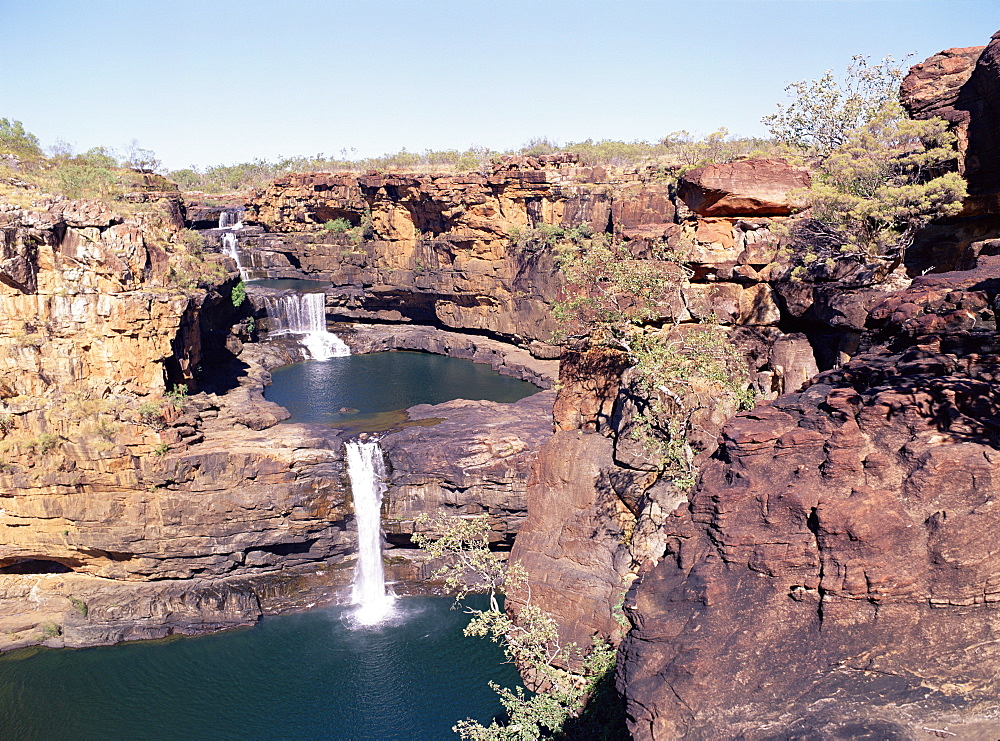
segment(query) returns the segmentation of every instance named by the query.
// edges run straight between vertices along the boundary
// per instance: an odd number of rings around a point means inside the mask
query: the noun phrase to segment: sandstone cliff
[[[668,557],[644,577],[629,606],[635,626],[623,646],[620,675],[635,738],[746,738],[831,737],[873,732],[883,737],[919,738],[924,728],[943,728],[962,737],[993,737],[1000,728],[994,709],[998,687],[992,635],[996,625],[1000,561],[991,542],[996,526],[997,401],[993,380],[997,372],[995,303],[1000,285],[1000,260],[986,257],[975,271],[921,278],[874,309],[875,330],[866,339],[875,346],[838,370],[819,375],[805,391],[787,395],[730,421],[688,507],[677,509],[667,521]]]
[[[288,413],[262,398],[270,367],[299,359],[284,346],[251,344],[245,312],[232,307],[223,256],[202,252],[196,235],[181,230],[176,199],[132,206],[58,200],[3,210],[0,341],[3,458],[0,481],[0,650],[41,642],[54,646],[80,646],[219,629],[255,622],[262,613],[336,599],[349,582],[355,547],[353,511],[338,432],[318,426],[277,425]],[[428,410],[437,459],[417,456],[404,435],[391,446],[393,519],[405,523],[446,501],[464,511],[484,507],[496,512],[497,540],[511,539],[524,513],[523,490],[535,449],[549,429],[551,399],[542,395],[510,412],[488,403]],[[407,335],[354,331],[352,341],[371,350],[405,346],[467,356],[548,385],[554,365],[484,338],[464,338],[433,331]],[[392,575],[417,578],[420,567],[393,562]]]

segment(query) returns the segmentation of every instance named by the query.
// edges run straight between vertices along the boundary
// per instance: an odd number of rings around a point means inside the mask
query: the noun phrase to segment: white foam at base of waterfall
[[[382,553],[381,504],[385,487],[385,469],[383,452],[377,440],[362,441],[348,441],[345,446],[345,454],[353,497],[358,534],[358,552],[352,588],[352,603],[358,605],[352,614],[353,623],[364,626],[377,625],[394,614],[395,597],[386,589]]]
[[[300,342],[309,354],[311,359],[318,360],[325,360],[335,357],[343,357],[351,354],[348,346],[335,334],[323,330],[304,334]]]
[[[265,298],[267,313],[273,323],[269,334],[275,337],[291,335],[302,335],[300,341],[311,359],[322,360],[350,355],[350,349],[338,336],[326,330],[325,297],[323,293],[290,293],[276,298]]]

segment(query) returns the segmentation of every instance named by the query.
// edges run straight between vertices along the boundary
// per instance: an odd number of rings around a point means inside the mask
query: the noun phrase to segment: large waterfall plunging
[[[385,469],[383,452],[377,440],[365,441],[350,441],[346,443],[346,460],[353,496],[358,533],[358,553],[354,576],[352,602],[359,606],[354,613],[355,622],[364,625],[375,625],[391,615],[395,598],[386,590],[382,555],[381,505],[385,487]]]
[[[325,297],[324,293],[290,293],[276,298],[266,297],[265,303],[271,324],[270,335],[275,337],[287,335],[302,335],[301,341],[312,359],[321,360],[350,355],[350,349],[338,336],[326,330]]]

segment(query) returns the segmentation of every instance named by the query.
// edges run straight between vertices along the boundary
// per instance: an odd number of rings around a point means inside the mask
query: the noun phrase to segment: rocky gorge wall
[[[628,602],[634,626],[623,646],[620,677],[636,738],[743,738],[834,737],[872,733],[891,738],[922,738],[923,728],[943,728],[964,738],[987,738],[998,733],[995,635],[1000,619],[996,607],[1000,570],[994,540],[998,448],[995,379],[998,367],[995,305],[1000,278],[1000,260],[988,256],[972,271],[917,278],[908,290],[889,296],[872,311],[871,348],[837,370],[818,375],[807,388],[735,417],[723,430],[720,449],[707,465],[689,504],[667,517],[668,556],[647,574]]]
[[[779,161],[760,160],[713,167],[688,174],[678,190],[675,176],[580,167],[571,154],[536,158],[509,158],[488,174],[422,176],[313,173],[281,178],[250,198],[243,218],[250,228],[240,233],[241,250],[253,276],[310,278],[333,282],[326,292],[328,311],[333,318],[389,322],[412,322],[483,334],[524,346],[540,357],[557,357],[560,351],[550,344],[559,330],[552,305],[564,296],[564,282],[548,238],[563,230],[583,228],[627,241],[636,257],[647,256],[651,245],[667,242],[695,272],[686,284],[677,321],[704,320],[714,315],[723,324],[773,328],[782,321],[779,298],[758,271],[774,261],[778,245],[768,226],[795,210],[786,193],[808,182],[808,174]],[[335,218],[356,225],[349,233],[334,233],[323,226]]]
[[[415,581],[427,575],[409,547],[417,514],[433,511],[489,515],[495,543],[527,566],[530,585],[508,602],[515,613],[528,598],[557,618],[562,637],[586,645],[594,635],[619,640],[632,625],[620,655],[619,682],[637,738],[882,734],[915,739],[945,724],[973,735],[996,733],[993,634],[997,575],[990,535],[995,441],[997,230],[985,180],[966,213],[923,234],[902,267],[845,257],[798,267],[778,237],[809,174],[780,160],[749,160],[700,168],[678,177],[584,167],[564,156],[507,160],[488,173],[440,176],[309,173],[279,179],[247,202],[241,248],[254,275],[327,280],[326,309],[354,350],[417,349],[475,358],[548,387],[558,364],[558,388],[511,405],[463,401],[412,410],[383,441],[392,472],[384,517],[394,575]],[[270,368],[302,357],[279,343],[251,341],[267,318],[259,301],[237,312],[228,298],[235,267],[213,253],[203,257],[230,269],[208,290],[176,290],[179,222],[153,223],[94,204],[65,202],[4,210],[0,335],[5,462],[0,472],[0,649],[35,643],[85,645],[250,624],[262,613],[330,600],[349,581],[353,519],[339,436],[327,428],[279,423],[285,412],[262,398]],[[553,346],[553,306],[566,289],[545,231],[582,228],[617,236],[639,258],[667,245],[685,271],[662,331],[678,337],[704,323],[717,323],[742,352],[762,405],[738,417],[709,383],[676,401],[692,413],[694,460],[705,472],[691,493],[662,477],[634,433],[650,401],[622,352],[580,343]],[[996,40],[969,65],[972,53],[944,53],[929,110],[961,98],[971,79],[985,102],[971,111],[962,167],[993,160],[977,128],[992,94],[982,76],[998,52]],[[187,203],[188,226],[210,228],[212,211]],[[174,383],[189,383],[191,396],[170,397]]]
[[[904,101],[916,117],[943,113],[959,132],[963,148],[958,164],[969,179],[971,195],[962,214],[925,230],[906,257],[906,265],[933,273],[896,286],[851,287],[822,299],[829,309],[846,300],[865,331],[857,336],[857,354],[840,367],[817,375],[802,390],[786,394],[730,419],[691,496],[664,519],[661,532],[668,536],[663,560],[646,564],[625,603],[632,627],[619,652],[618,684],[628,703],[629,726],[634,738],[995,738],[1000,732],[997,710],[996,585],[1000,576],[994,546],[997,455],[995,382],[997,356],[997,213],[991,176],[998,119],[994,105],[1000,37],[985,48],[948,50],[915,67],[903,85]]]
[[[4,208],[0,335],[0,437],[0,651],[40,642],[53,646],[79,646],[221,629],[255,622],[261,614],[338,599],[350,581],[356,540],[340,435],[322,426],[278,424],[288,413],[263,398],[269,368],[302,358],[285,346],[252,343],[244,315],[228,299],[234,276],[227,276],[222,255],[189,250],[175,193],[162,204],[137,210],[93,202],[55,200]],[[419,512],[447,505],[460,512],[491,511],[497,542],[511,541],[524,512],[523,490],[534,449],[550,425],[551,394],[513,408],[481,402],[428,409],[429,422],[448,434],[422,427],[438,457],[412,454],[413,442],[389,440],[393,531],[404,554]],[[484,338],[465,338],[438,331],[385,334],[357,329],[351,332],[356,349],[420,348],[476,359],[550,386],[555,364]],[[392,558],[394,578],[419,579],[420,560]],[[221,286],[177,288],[192,275],[204,273]],[[485,419],[504,429],[493,433],[478,426]]]

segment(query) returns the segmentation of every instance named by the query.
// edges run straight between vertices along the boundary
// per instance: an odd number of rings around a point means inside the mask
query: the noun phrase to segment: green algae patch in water
[[[340,607],[265,619],[253,628],[167,642],[144,642],[77,650],[46,650],[25,659],[0,663],[0,738],[21,740],[140,739],[149,741],[203,739],[326,739],[364,741],[411,741],[415,739],[455,739],[451,726],[467,716],[486,722],[503,710],[487,683],[489,678],[511,687],[520,680],[495,643],[461,636],[469,616],[452,608],[450,598],[408,598],[397,601],[399,616],[381,626],[351,630]]]
[[[308,361],[279,368],[272,372],[272,385],[265,390],[265,397],[288,409],[292,415],[286,422],[322,423],[359,432],[374,432],[398,427],[387,414],[394,413],[400,422],[406,422],[405,409],[420,404],[438,404],[457,399],[484,400],[507,403],[516,401],[538,392],[539,388],[532,384],[499,374],[487,365],[450,357],[416,352],[394,351],[332,358],[322,361]]]

